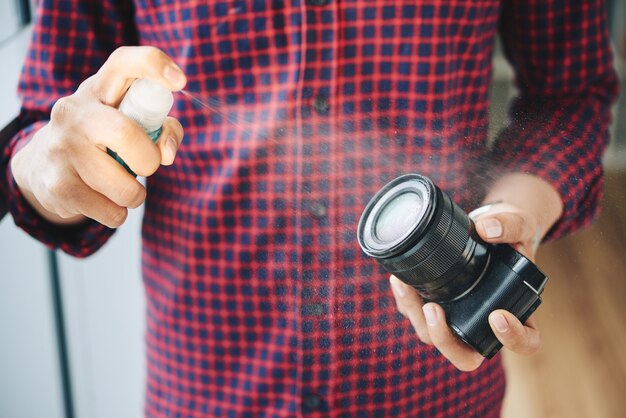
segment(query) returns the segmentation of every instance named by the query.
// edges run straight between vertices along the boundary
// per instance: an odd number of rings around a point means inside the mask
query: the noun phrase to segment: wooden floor
[[[550,278],[543,295],[543,303],[536,314],[543,337],[543,346],[539,353],[527,358],[508,353],[504,355],[508,378],[508,387],[503,414],[505,418],[532,417],[603,418],[626,417],[626,173],[607,173],[603,212],[593,227],[562,240],[542,246],[539,251],[538,264]]]

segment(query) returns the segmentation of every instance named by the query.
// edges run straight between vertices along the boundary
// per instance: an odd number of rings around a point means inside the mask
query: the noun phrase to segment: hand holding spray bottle
[[[156,143],[161,133],[163,123],[170,111],[173,105],[173,94],[168,89],[157,83],[147,79],[137,79],[131,85],[119,106],[119,110],[125,115],[143,127],[154,143]],[[136,175],[116,153],[110,150],[106,151],[113,157],[131,174]]]

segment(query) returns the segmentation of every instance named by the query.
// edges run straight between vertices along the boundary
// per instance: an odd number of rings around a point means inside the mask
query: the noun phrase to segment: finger
[[[404,309],[404,305],[402,303],[402,299],[406,294],[407,290],[402,282],[394,276],[392,275],[389,279],[392,292],[394,299],[396,303],[396,306],[399,312],[406,317],[406,313]]]
[[[77,173],[80,177],[90,188],[103,195],[119,206],[130,208],[135,208],[139,206],[144,202],[146,195],[146,191],[144,187],[136,178],[131,175],[116,161],[100,149],[94,147],[84,151],[79,157],[73,158],[73,163]]]
[[[182,90],[186,83],[186,77],[180,68],[163,52],[157,48],[149,46],[136,46],[134,47],[121,47],[114,51],[90,82],[89,87],[102,103],[116,107],[133,80],[139,78],[147,78],[161,84],[172,91]]]
[[[126,218],[128,213],[127,209],[119,206],[101,194],[88,187],[86,184],[76,181],[66,192],[66,197],[63,201],[63,205],[67,213],[79,214],[95,220],[100,223],[111,228],[116,228],[122,225]]]
[[[423,310],[429,334],[433,343],[437,348],[454,366],[463,371],[470,371],[474,370],[480,366],[484,359],[480,354],[464,343],[454,335],[446,323],[444,310],[440,306],[434,303],[428,303],[423,306]]]
[[[533,239],[535,232],[535,225],[531,225],[521,214],[511,212],[487,213],[476,220],[476,229],[480,237],[486,241],[494,243],[511,243],[526,242]]]
[[[169,117],[164,121],[162,131],[157,141],[157,145],[161,154],[161,165],[169,165],[173,164],[178,149],[183,139],[183,128],[179,121],[171,117]]]
[[[396,277],[392,275],[390,278],[390,283],[398,309],[401,313],[409,319],[414,329],[421,341],[427,344],[432,344],[422,312],[422,307],[424,303],[422,299],[414,289],[404,283]]]
[[[525,326],[512,314],[503,310],[498,310],[491,313],[489,317],[489,323],[495,335],[505,347],[516,353],[524,355],[529,355],[533,354],[539,350],[541,346],[541,335],[533,319],[529,319]]]
[[[96,103],[89,106],[92,115],[97,115],[81,125],[84,133],[92,143],[108,148],[117,153],[128,166],[137,174],[143,176],[149,176],[157,170],[161,161],[161,154],[158,147],[154,144],[143,128],[138,124],[125,116],[115,108]]]

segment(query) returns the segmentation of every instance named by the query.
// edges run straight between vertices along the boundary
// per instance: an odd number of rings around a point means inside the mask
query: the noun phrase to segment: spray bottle
[[[119,110],[125,115],[143,127],[151,138],[153,142],[156,142],[161,132],[163,123],[169,112],[173,104],[173,95],[169,90],[157,83],[146,79],[137,79],[131,85],[119,106]],[[106,151],[114,158],[131,174],[136,175],[116,153],[110,150]]]

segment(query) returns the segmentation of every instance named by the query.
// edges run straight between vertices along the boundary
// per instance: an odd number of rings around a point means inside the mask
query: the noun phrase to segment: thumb
[[[524,243],[532,241],[535,233],[535,227],[519,213],[511,212],[498,212],[500,213],[487,214],[483,215],[475,223],[477,232],[481,238],[488,242],[495,243],[507,243],[511,244],[518,243]]]

